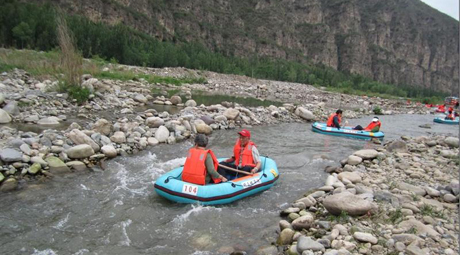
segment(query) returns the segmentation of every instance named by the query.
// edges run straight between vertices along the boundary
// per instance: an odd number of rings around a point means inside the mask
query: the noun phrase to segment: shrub
[[[89,89],[84,87],[78,86],[68,86],[67,91],[70,97],[74,99],[80,104],[87,101],[89,99],[90,91]]]
[[[379,106],[375,106],[373,109],[374,114],[379,115],[383,114],[382,113],[382,111],[380,107]]]

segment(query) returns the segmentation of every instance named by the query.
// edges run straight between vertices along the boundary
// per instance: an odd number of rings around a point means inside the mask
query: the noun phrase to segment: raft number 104
[[[198,186],[192,185],[184,184],[182,189],[182,193],[190,194],[193,195],[197,195],[198,191]]]

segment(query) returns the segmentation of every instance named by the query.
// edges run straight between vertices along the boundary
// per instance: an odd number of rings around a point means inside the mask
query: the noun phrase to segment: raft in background
[[[205,205],[213,205],[230,203],[243,198],[263,191],[271,188],[279,177],[279,173],[275,161],[267,157],[261,157],[262,164],[261,169],[258,173],[241,177],[230,181],[216,184],[198,185],[182,181],[181,177],[183,166],[174,169],[158,178],[154,183],[154,187],[157,194],[170,200],[181,203],[197,203]],[[225,158],[218,158],[219,162],[225,160]]]
[[[445,124],[458,125],[459,123],[459,117],[457,117],[453,120],[447,120],[444,118],[439,117],[435,117],[433,121],[437,123]]]
[[[323,134],[339,136],[355,138],[361,139],[370,140],[373,138],[382,139],[384,138],[384,133],[380,131],[378,132],[370,132],[362,130],[353,130],[352,127],[342,127],[338,129],[334,127],[327,127],[326,123],[324,123],[316,122],[312,124],[312,130],[319,133]]]

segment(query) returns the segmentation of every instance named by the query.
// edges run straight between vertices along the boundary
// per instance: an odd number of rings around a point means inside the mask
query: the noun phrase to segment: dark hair
[[[198,134],[195,138],[194,143],[195,141],[195,144],[201,147],[206,147],[208,143],[208,138],[203,134]]]
[[[338,109],[336,112],[336,114],[342,114],[342,110]]]

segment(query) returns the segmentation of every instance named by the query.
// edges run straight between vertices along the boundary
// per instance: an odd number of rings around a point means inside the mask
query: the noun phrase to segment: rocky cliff
[[[84,15],[95,21],[101,21],[113,24],[120,22],[152,35],[161,40],[182,41],[199,41],[214,50],[242,56],[254,55],[274,57],[305,62],[320,63],[342,71],[361,74],[382,82],[410,85],[458,94],[458,22],[417,0],[248,0],[244,1],[230,0],[204,0],[200,1],[186,0],[52,0],[68,12]]]

